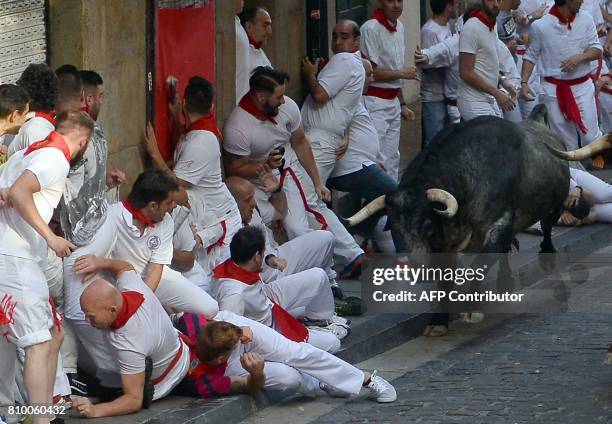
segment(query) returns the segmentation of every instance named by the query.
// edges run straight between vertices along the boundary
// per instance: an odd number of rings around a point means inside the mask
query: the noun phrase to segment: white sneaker
[[[326,392],[328,396],[333,397],[344,398],[349,397],[349,394],[345,392],[327,384],[322,382],[319,382],[319,388],[325,392]]]
[[[385,403],[394,402],[397,398],[396,390],[392,385],[383,378],[377,375],[377,370],[374,370],[371,375],[370,382],[366,387],[370,389],[370,393],[368,397],[375,399],[380,403]]]
[[[350,330],[347,326],[343,326],[339,324],[333,324],[333,323],[326,326],[307,326],[312,329],[325,332],[329,332],[333,334],[340,340],[344,339],[346,337],[350,334]]]
[[[335,313],[334,313],[330,319],[330,321],[331,323],[340,325],[348,327],[350,325],[351,321],[339,316]]]

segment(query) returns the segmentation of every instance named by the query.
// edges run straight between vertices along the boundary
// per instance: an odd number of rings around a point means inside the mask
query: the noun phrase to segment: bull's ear
[[[539,104],[534,107],[528,118],[530,120],[541,124],[548,127],[549,125],[548,114],[546,106],[543,104]]]

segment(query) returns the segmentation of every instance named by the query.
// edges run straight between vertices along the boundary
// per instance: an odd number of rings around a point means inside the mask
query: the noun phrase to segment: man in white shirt
[[[341,20],[335,26],[332,35],[332,50],[334,54],[317,75],[320,59],[316,59],[312,64],[308,58],[303,59],[303,73],[310,92],[302,108],[302,118],[307,137],[310,142],[321,180],[324,185],[335,166],[340,154],[346,150],[346,139],[345,134],[356,109],[360,104],[363,89],[365,73],[359,52],[360,30],[355,22],[348,20]],[[303,185],[308,205],[323,215],[330,231],[334,234],[335,254],[340,262],[352,269],[354,264],[362,260],[363,251],[334,214],[316,194],[312,185],[305,181]]]
[[[272,33],[272,21],[269,13],[263,6],[250,6],[243,9],[239,16],[240,21],[246,33],[249,44],[248,51],[248,66],[246,74],[247,83],[253,70],[260,66],[272,66],[263,48],[267,43]],[[249,88],[247,84],[245,93],[243,91],[237,99],[239,101]]]
[[[247,226],[236,233],[231,243],[231,258],[216,268],[213,273],[212,290],[221,310],[227,310],[254,320],[274,328],[286,337],[297,342],[307,342],[325,351],[336,352],[340,347],[340,340],[347,336],[349,332],[348,322],[334,314],[334,300],[326,273],[321,268],[312,268],[264,283],[260,274],[265,258],[265,233],[257,226]],[[308,329],[299,319],[314,323]]]
[[[173,255],[172,241],[174,229],[174,224],[168,212],[174,208],[174,197],[178,188],[176,182],[162,170],[151,169],[144,172],[138,177],[127,199],[114,205],[109,209],[107,220],[111,224],[110,231],[115,235],[108,257],[127,261],[133,266],[164,305],[178,312],[189,311],[212,317],[218,312],[217,303],[205,292],[177,272],[169,268]],[[75,264],[79,257],[93,254],[97,256],[88,245],[85,249],[79,249],[70,257],[75,259],[70,263],[70,273],[65,267],[65,315],[70,321],[89,356],[98,367],[97,377],[108,387],[113,387],[116,383],[106,367],[109,362],[110,353],[100,342],[101,334],[88,324],[78,302],[81,295],[89,283],[78,274]]]
[[[82,295],[81,304],[91,324],[101,331],[113,350],[116,359],[115,371],[121,374],[123,394],[113,401],[96,404],[85,398],[75,398],[73,406],[84,416],[90,418],[124,415],[134,412],[165,396],[174,388],[182,395],[204,398],[235,393],[254,393],[262,389],[291,390],[313,396],[320,388],[334,395],[358,394],[363,386],[369,390],[369,396],[380,402],[393,402],[396,398],[395,388],[375,373],[363,372],[330,354],[303,343],[292,342],[266,326],[227,311],[221,311],[213,322],[200,315],[186,314],[177,321],[175,328],[159,303],[137,274],[124,262],[88,257],[79,260],[80,273],[96,272],[101,268],[109,269],[117,278],[117,289],[106,280],[95,280]]]
[[[488,115],[502,117],[502,111],[513,110],[515,106],[515,100],[508,94],[498,88],[500,81],[500,61],[498,53],[498,37],[496,29],[496,18],[499,12],[499,0],[481,0],[480,4],[469,10],[464,14],[464,24],[461,32],[459,44],[459,70],[461,78],[458,85],[458,105],[461,116],[464,120],[469,120],[479,116]]]
[[[177,100],[170,106],[175,128],[180,128],[180,114],[181,108],[186,121],[186,131],[179,139],[175,150],[172,170],[168,167],[158,148],[154,133],[150,124],[145,138],[147,149],[157,168],[163,170],[176,179],[181,189],[186,190],[189,200],[189,204],[193,206],[191,214],[196,227],[203,228],[213,227],[220,230],[219,238],[209,242],[205,234],[200,235],[202,246],[199,256],[200,263],[207,272],[211,272],[214,267],[229,257],[228,245],[233,235],[242,225],[239,211],[235,201],[223,181],[221,167],[221,150],[220,143],[221,133],[217,128],[215,118],[212,112],[212,104],[214,96],[214,89],[212,83],[201,77],[193,76],[186,87],[182,107]],[[202,212],[205,206],[207,213]]]
[[[601,135],[598,125],[595,89],[591,76],[591,62],[600,59],[603,50],[598,40],[594,22],[590,15],[580,10],[581,0],[555,0],[555,5],[551,8],[549,13],[532,25],[529,49],[525,55],[522,69],[521,96],[527,99],[534,98],[528,82],[534,67],[537,62],[543,79],[542,86],[550,127],[562,137],[568,150],[575,150],[580,145],[584,146]]]
[[[30,111],[26,121],[21,127],[9,146],[8,151],[9,156],[20,150],[24,149],[33,143],[45,139],[55,128],[55,109],[59,88],[59,82],[53,70],[45,64],[30,64],[24,71],[17,82],[18,85],[26,89],[31,98],[30,103]]]
[[[361,52],[373,63],[375,81],[369,88],[363,99],[364,105],[370,114],[378,133],[381,148],[379,160],[386,164],[389,175],[396,180],[398,179],[400,158],[399,145],[401,118],[408,120],[414,119],[414,113],[406,106],[402,90],[405,80],[416,78],[416,68],[411,66],[405,66],[404,60],[405,48],[405,41],[403,24],[399,20],[403,10],[403,0],[378,0],[379,7],[374,13],[372,18],[361,26]]]
[[[2,332],[7,338],[0,343],[4,360],[0,361],[0,393],[9,396],[8,403],[12,404],[11,392],[14,379],[15,347],[25,349],[24,381],[29,403],[50,405],[58,358],[59,348],[63,335],[58,316],[53,313],[49,300],[49,290],[42,270],[47,257],[47,245],[60,257],[68,256],[75,246],[53,233],[48,224],[65,188],[65,182],[71,162],[80,160],[89,140],[94,124],[87,115],[81,112],[66,112],[58,116],[57,131],[52,131],[47,138],[13,154],[0,177],[0,270],[3,276],[0,286],[0,319]],[[49,423],[49,417],[36,417],[35,423]]]
[[[244,0],[235,0],[236,9],[235,22],[236,44],[236,84],[235,88],[236,104],[248,90],[249,70],[249,41],[245,30],[241,23],[238,15],[242,12],[244,5]]]
[[[441,131],[448,122],[444,89],[446,72],[446,68],[434,68],[423,66],[422,71],[421,91],[420,92],[422,103],[423,145],[427,145],[439,131]],[[458,7],[458,0],[431,0],[430,5],[433,15],[421,28],[420,44],[423,49],[427,49],[452,36],[449,20],[456,18]]]
[[[284,71],[271,68],[261,67],[255,70],[250,80],[250,90],[233,111],[224,126],[223,157],[227,176],[237,176],[248,179],[258,186],[257,171],[262,164],[268,164],[275,174],[280,177],[282,189],[287,197],[288,211],[283,220],[285,230],[290,239],[310,231],[311,224],[326,229],[328,224],[321,212],[310,208],[306,200],[303,187],[304,182],[311,181],[315,192],[322,200],[329,201],[331,194],[321,181],[309,142],[302,127],[300,111],[295,102],[284,95],[288,76]],[[274,214],[269,194],[257,188],[256,197],[258,207],[263,215]],[[354,258],[346,257],[346,263]]]

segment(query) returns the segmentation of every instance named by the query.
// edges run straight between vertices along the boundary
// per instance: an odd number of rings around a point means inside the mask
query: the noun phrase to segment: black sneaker
[[[87,397],[88,395],[87,385],[84,380],[79,377],[78,373],[68,373],[67,375],[70,385],[71,390],[71,394],[76,396]]]
[[[143,396],[142,409],[148,409],[151,404],[152,404],[154,395],[154,386],[152,382],[151,383],[151,378],[153,370],[153,362],[150,357],[146,357],[145,362],[145,380],[143,392]]]

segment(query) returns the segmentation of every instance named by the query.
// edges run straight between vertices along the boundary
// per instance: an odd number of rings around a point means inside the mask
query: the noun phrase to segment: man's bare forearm
[[[126,415],[138,411],[142,406],[142,397],[139,398],[135,396],[125,394],[110,402],[95,404],[95,417],[105,417]]]
[[[377,67],[374,70],[374,78],[376,82],[389,82],[404,78],[403,70],[391,70],[381,69]]]
[[[535,67],[535,64],[531,62],[528,60],[523,60],[523,63],[521,71],[521,82],[528,82],[530,78]]]

